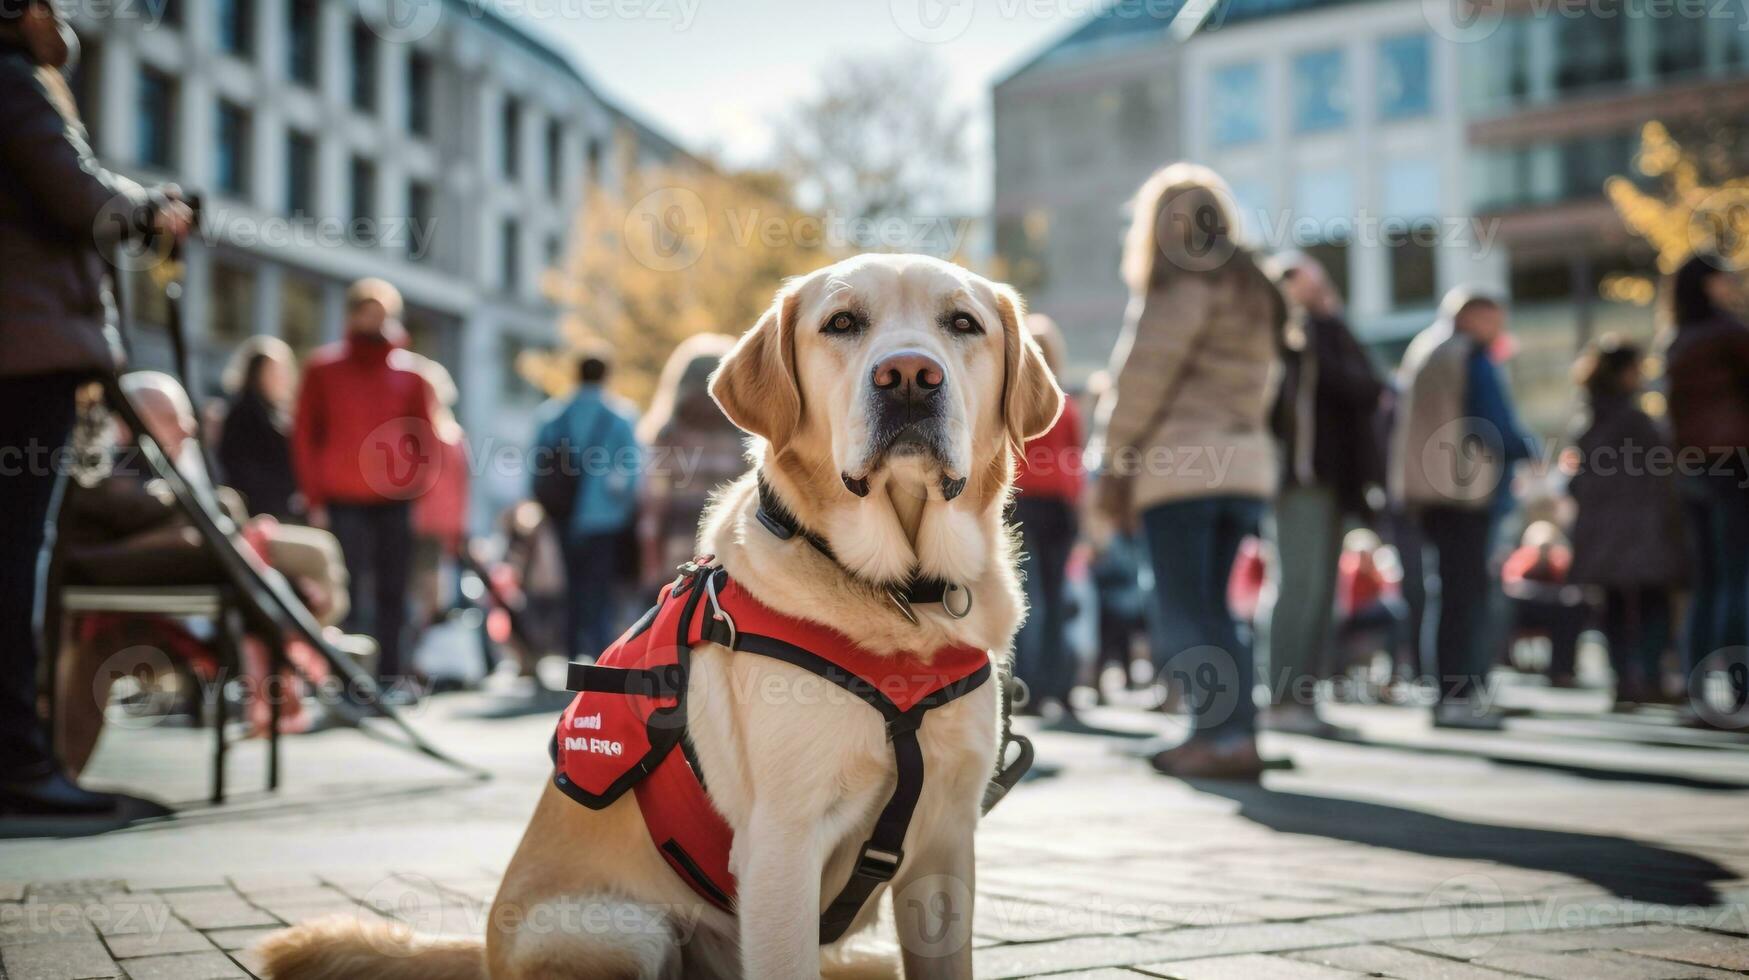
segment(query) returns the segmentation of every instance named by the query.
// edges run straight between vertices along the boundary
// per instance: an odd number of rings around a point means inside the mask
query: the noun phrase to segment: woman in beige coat
[[[1254,662],[1226,602],[1226,586],[1241,540],[1256,529],[1266,501],[1277,491],[1276,455],[1267,424],[1285,305],[1276,288],[1238,237],[1238,223],[1226,185],[1207,168],[1181,163],[1160,170],[1140,188],[1122,265],[1131,300],[1111,369],[1116,382],[1098,412],[1103,454],[1099,509],[1122,527],[1141,525],[1152,561],[1161,618],[1159,660],[1167,677],[1185,686],[1195,718],[1192,738],[1154,758],[1155,767],[1168,775],[1254,779],[1262,767],[1255,747]]]

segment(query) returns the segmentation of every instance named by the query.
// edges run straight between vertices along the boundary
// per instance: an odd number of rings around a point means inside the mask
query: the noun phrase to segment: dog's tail
[[[404,924],[368,921],[342,915],[317,920],[269,935],[255,949],[267,980],[487,980],[484,943],[481,939],[421,937]]]

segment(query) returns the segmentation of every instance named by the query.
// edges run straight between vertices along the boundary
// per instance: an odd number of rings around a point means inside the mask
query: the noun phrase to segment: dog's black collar
[[[918,622],[912,607],[921,604],[941,604],[951,617],[962,618],[971,611],[971,594],[966,588],[937,577],[914,574],[905,585],[876,584],[892,601],[902,614],[914,624]],[[807,529],[761,476],[758,480],[758,509],[755,516],[768,531],[781,540],[801,539],[840,567],[844,567],[827,541],[817,533]],[[861,578],[845,568],[846,574],[854,578]]]

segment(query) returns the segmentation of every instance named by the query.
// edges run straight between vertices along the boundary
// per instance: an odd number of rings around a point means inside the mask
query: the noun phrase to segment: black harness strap
[[[829,544],[821,535],[805,527],[788,507],[783,504],[769,484],[761,477],[758,482],[758,508],[756,516],[761,525],[780,540],[800,539],[842,568],[842,564]],[[949,595],[959,590],[959,586],[937,577],[915,575],[903,585],[875,585],[910,605],[946,603]],[[964,602],[966,597],[962,594],[955,602]],[[845,570],[853,579],[858,577]]]
[[[848,881],[821,915],[820,941],[823,946],[842,938],[876,889],[893,878],[903,860],[905,837],[923,788],[925,769],[917,733],[927,712],[967,694],[988,680],[991,669],[987,666],[927,696],[905,711],[869,682],[810,651],[778,639],[750,633],[732,634],[727,624],[706,619],[702,638],[742,651],[776,659],[816,674],[870,705],[882,715],[894,755],[897,778],[894,789],[857,856]]]

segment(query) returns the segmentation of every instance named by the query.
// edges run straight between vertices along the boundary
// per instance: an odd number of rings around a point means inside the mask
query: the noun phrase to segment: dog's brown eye
[[[951,327],[956,332],[966,334],[982,333],[981,325],[967,313],[955,313],[951,320]]]
[[[830,317],[823,328],[823,332],[830,334],[847,334],[853,332],[856,327],[856,317],[848,311],[841,311]]]

